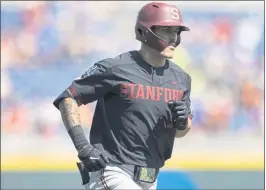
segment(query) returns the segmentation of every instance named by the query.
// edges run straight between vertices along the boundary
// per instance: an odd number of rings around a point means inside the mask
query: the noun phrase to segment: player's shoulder
[[[168,60],[169,64],[169,68],[174,72],[180,75],[182,75],[189,80],[191,80],[191,76],[185,71],[180,67],[172,61],[170,60]]]
[[[130,56],[130,51],[126,51],[128,52],[124,52],[114,57],[109,57],[101,60],[95,63],[95,65],[102,66],[106,67],[106,69],[110,69],[118,66],[124,65],[128,65],[132,63],[131,54]]]

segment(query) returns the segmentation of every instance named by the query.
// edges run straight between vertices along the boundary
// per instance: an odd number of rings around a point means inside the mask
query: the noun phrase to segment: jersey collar
[[[170,60],[166,59],[166,62],[164,66],[160,67],[154,67],[146,62],[142,57],[138,51],[131,51],[128,53],[130,53],[132,58],[133,58],[136,63],[137,64],[143,68],[150,73],[153,73],[151,72],[156,71],[156,73],[161,73],[168,68],[169,68],[169,61]]]

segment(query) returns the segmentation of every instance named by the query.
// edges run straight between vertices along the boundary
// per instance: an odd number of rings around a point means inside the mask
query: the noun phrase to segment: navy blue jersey
[[[144,61],[138,51],[130,51],[113,58],[104,59],[96,63],[79,78],[73,81],[71,85],[54,101],[54,105],[58,108],[59,103],[62,98],[69,97],[73,98],[80,104],[87,104],[97,100],[97,104],[93,118],[90,135],[90,143],[97,147],[113,162],[117,164],[127,164],[159,168],[163,166],[165,161],[171,157],[175,137],[176,129],[170,128],[171,124],[171,113],[167,105],[168,100],[184,100],[189,108],[190,106],[191,77],[175,64],[168,60],[163,67],[155,68]]]

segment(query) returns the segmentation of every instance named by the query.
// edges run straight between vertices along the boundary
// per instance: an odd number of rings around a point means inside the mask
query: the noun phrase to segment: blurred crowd
[[[146,2],[77,2],[37,1],[19,2],[7,1],[1,3],[1,122],[2,136],[23,135],[35,136],[47,139],[66,134],[59,112],[53,106],[51,101],[87,68],[100,59],[111,57],[129,50],[138,49],[140,44],[134,38],[134,26],[138,10]],[[182,33],[182,41],[175,53],[174,62],[192,75],[192,89],[191,98],[194,112],[193,133],[197,135],[231,135],[259,137],[263,136],[264,130],[264,25],[263,7],[252,8],[247,11],[238,6],[238,11],[224,9],[220,7],[210,6],[203,11],[199,8],[193,9],[183,3],[181,7],[185,24],[191,28],[190,32]],[[88,105],[80,107],[83,125],[89,129],[94,111],[95,102]]]

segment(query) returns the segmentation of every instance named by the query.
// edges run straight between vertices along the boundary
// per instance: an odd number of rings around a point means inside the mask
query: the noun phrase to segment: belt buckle
[[[138,166],[135,166],[134,177],[136,181],[148,183],[154,183],[156,180],[158,172],[158,169],[154,168],[150,168]]]

